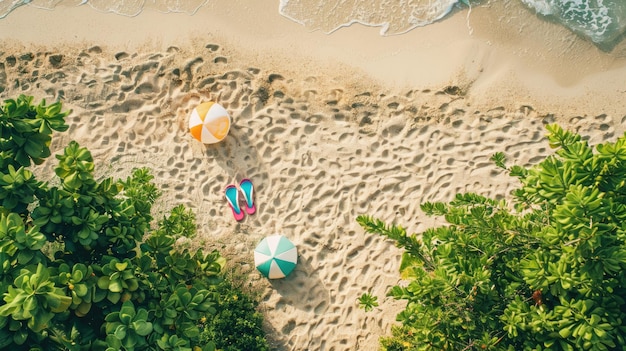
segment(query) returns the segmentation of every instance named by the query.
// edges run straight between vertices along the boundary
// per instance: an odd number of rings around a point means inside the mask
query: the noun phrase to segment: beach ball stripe
[[[277,279],[285,277],[295,269],[297,262],[297,249],[293,243],[284,236],[278,234],[264,238],[257,246],[254,252],[254,257],[255,265],[262,274],[270,279]]]
[[[203,143],[208,144],[219,142],[225,138],[230,128],[230,118],[227,111],[220,105],[214,102],[206,102],[197,106],[192,112],[189,121],[189,128],[192,136]]]

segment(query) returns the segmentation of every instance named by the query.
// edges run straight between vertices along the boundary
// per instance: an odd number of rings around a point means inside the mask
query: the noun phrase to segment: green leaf
[[[128,262],[117,262],[119,263],[115,263],[115,268],[119,271],[124,271],[128,266]]]
[[[38,306],[35,296],[31,295],[25,298],[23,304],[22,303],[22,308],[26,311],[31,311],[35,310]]]
[[[153,329],[152,324],[153,323],[142,321],[136,321],[138,322],[133,322],[133,329],[134,327],[136,333],[141,336],[146,336],[151,333]]]
[[[125,338],[126,338],[127,332],[127,327],[124,325],[120,325],[115,329],[114,334],[117,339],[122,340]]]
[[[77,296],[83,297],[86,296],[89,291],[89,289],[86,284],[84,284],[78,283],[74,285],[74,292],[75,292]]]
[[[108,276],[103,276],[99,278],[98,279],[97,284],[98,288],[105,290],[109,290],[110,280]]]
[[[109,300],[111,303],[116,304],[120,301],[121,297],[121,294],[118,292],[113,292],[109,291],[106,296],[107,300]]]
[[[68,310],[72,302],[72,298],[61,294],[61,290],[57,289],[56,293],[51,293],[47,294],[46,299],[51,312],[56,313],[60,313]]]
[[[40,157],[43,153],[43,145],[40,144],[36,141],[32,139],[27,139],[24,145],[24,149],[26,153],[30,156],[34,158],[36,157]]]
[[[13,342],[17,345],[23,345],[26,341],[28,337],[28,333],[27,330],[23,329],[20,329],[13,334]]]
[[[108,287],[109,291],[116,293],[122,292],[123,290],[123,286],[121,281],[117,280],[112,280],[111,282],[110,280]]]
[[[570,336],[572,331],[571,328],[572,327],[566,327],[559,330],[559,334],[562,338],[566,339]]]
[[[72,274],[72,279],[76,282],[82,281],[85,273],[87,270],[85,266],[81,264],[77,264],[76,266],[75,264]]]
[[[216,345],[213,341],[210,341],[204,346],[203,351],[215,351],[217,346]]]

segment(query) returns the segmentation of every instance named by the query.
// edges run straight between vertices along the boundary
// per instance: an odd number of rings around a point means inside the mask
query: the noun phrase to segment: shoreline
[[[269,64],[290,74],[307,74],[322,69],[330,69],[330,74],[354,76],[360,72],[367,84],[371,82],[383,85],[393,92],[428,89],[442,89],[448,86],[458,86],[475,106],[499,105],[512,110],[529,104],[544,112],[559,110],[572,114],[587,115],[602,113],[617,115],[626,111],[626,90],[621,86],[626,77],[626,42],[621,43],[608,54],[559,25],[532,16],[529,10],[517,3],[489,3],[470,9],[457,9],[442,20],[401,35],[379,36],[379,28],[354,24],[329,34],[308,31],[305,27],[279,15],[277,6],[250,5],[243,1],[216,0],[203,6],[193,15],[178,13],[164,14],[148,9],[134,17],[99,12],[85,6],[65,7],[52,11],[21,7],[0,21],[0,41],[54,47],[84,43],[95,43],[120,50],[162,50],[170,46],[180,46],[200,38],[218,43],[225,49],[236,51],[239,63],[249,64]],[[504,11],[511,13],[506,20],[497,16]]]

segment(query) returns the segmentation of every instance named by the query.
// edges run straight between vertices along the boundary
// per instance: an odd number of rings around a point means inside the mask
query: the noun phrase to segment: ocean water
[[[626,28],[626,0],[520,0],[525,4],[532,8],[540,14],[548,17],[552,17],[557,21],[566,26],[575,32],[597,43],[609,43],[615,40],[625,32]]]
[[[489,1],[471,0],[355,0],[281,0],[279,10],[282,15],[304,25],[313,30],[319,30],[330,33],[342,27],[357,23],[380,27],[381,35],[401,34],[420,26],[424,26],[443,19],[450,14],[455,7],[460,8],[487,3]],[[519,0],[529,8],[529,17],[537,13],[561,24],[596,43],[603,44],[613,42],[626,31],[626,0]]]
[[[428,25],[454,15],[454,9],[504,0],[276,0],[279,14],[311,29],[331,33],[343,27],[358,23],[369,26],[380,27],[380,35],[398,35],[422,26]],[[626,30],[626,0],[514,0],[523,2],[529,9],[528,16],[540,15],[563,25],[582,36],[600,45],[611,43],[621,39]],[[194,14],[198,9],[211,0],[0,0],[0,19],[8,15],[16,8],[22,6],[31,6],[48,9],[53,9],[60,5],[89,6],[99,11],[115,13],[126,16],[135,16],[148,7],[165,13],[176,12]]]

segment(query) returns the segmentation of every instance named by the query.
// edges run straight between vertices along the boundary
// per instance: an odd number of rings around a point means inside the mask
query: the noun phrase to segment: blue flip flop
[[[245,207],[246,213],[250,215],[256,213],[256,207],[254,203],[254,188],[252,183],[250,179],[243,179],[240,183],[240,188],[242,192],[245,202]]]
[[[239,194],[237,188],[233,185],[228,185],[225,190],[225,196],[230,207],[232,211],[234,217],[237,221],[241,221],[244,217],[244,213],[239,205]]]

